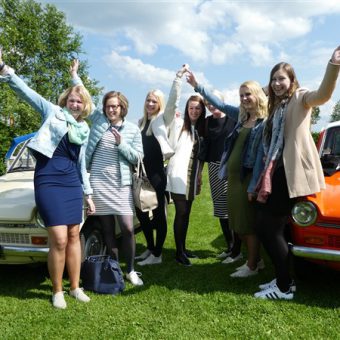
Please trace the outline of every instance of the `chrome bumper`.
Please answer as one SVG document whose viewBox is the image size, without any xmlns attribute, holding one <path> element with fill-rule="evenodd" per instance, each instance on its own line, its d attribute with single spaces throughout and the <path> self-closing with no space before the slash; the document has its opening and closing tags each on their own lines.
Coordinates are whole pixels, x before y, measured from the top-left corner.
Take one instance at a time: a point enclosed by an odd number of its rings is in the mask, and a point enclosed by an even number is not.
<svg viewBox="0 0 340 340">
<path fill-rule="evenodd" d="M 338 250 L 334 250 L 315 248 L 309 247 L 297 246 L 290 244 L 291 250 L 294 255 L 300 257 L 315 259 L 321 260 L 334 261 L 340 261 L 340 251 Z"/>
<path fill-rule="evenodd" d="M 32 257 L 46 257 L 49 251 L 49 247 L 39 248 L 35 247 L 9 246 L 4 246 L 0 245 L 0 257 L 2 256 L 9 257 L 13 256 Z"/>
</svg>

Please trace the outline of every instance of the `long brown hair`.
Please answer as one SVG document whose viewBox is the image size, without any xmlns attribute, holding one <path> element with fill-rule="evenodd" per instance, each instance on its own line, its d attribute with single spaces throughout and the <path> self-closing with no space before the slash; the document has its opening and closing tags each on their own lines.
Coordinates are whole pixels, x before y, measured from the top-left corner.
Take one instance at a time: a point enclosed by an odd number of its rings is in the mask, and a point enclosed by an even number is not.
<svg viewBox="0 0 340 340">
<path fill-rule="evenodd" d="M 295 72 L 293 68 L 290 64 L 284 62 L 280 62 L 273 67 L 270 73 L 270 77 L 268 87 L 268 118 L 264 127 L 263 135 L 265 140 L 269 143 L 271 138 L 272 132 L 273 119 L 276 107 L 284 99 L 289 101 L 292 96 L 296 90 L 296 89 L 300 87 Z M 287 75 L 291 81 L 291 85 L 285 98 L 280 98 L 276 96 L 272 88 L 272 81 L 274 74 L 279 70 L 283 70 Z"/>
<path fill-rule="evenodd" d="M 287 98 L 289 98 L 293 95 L 297 88 L 301 87 L 300 86 L 297 79 L 295 72 L 293 68 L 290 64 L 284 62 L 280 62 L 273 67 L 270 73 L 270 77 L 268 87 L 268 113 L 270 118 L 276 106 L 281 100 L 275 94 L 273 90 L 271 85 L 272 79 L 275 73 L 279 70 L 283 70 L 288 76 L 291 82 L 291 86 L 287 94 Z"/>
<path fill-rule="evenodd" d="M 200 115 L 195 124 L 195 128 L 197 131 L 199 136 L 204 136 L 205 127 L 205 123 L 206 109 L 204 99 L 199 95 L 191 95 L 187 101 L 186 104 L 184 114 L 184 122 L 183 126 L 182 131 L 187 131 L 191 133 L 191 121 L 189 115 L 188 109 L 190 101 L 196 101 L 200 104 L 202 111 L 201 115 Z"/>
</svg>

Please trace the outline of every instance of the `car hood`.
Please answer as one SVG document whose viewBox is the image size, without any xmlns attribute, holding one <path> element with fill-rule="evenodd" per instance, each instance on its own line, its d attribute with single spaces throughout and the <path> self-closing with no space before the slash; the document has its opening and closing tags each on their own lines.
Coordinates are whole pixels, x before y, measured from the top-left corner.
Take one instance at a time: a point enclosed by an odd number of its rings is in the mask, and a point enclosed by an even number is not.
<svg viewBox="0 0 340 340">
<path fill-rule="evenodd" d="M 325 179 L 326 185 L 326 189 L 314 195 L 308 196 L 308 200 L 314 202 L 318 207 L 321 215 L 326 219 L 331 219 L 340 220 L 340 172 L 338 171 L 331 176 L 326 176 Z"/>
<path fill-rule="evenodd" d="M 35 207 L 34 188 L 33 180 L 34 172 L 32 171 L 24 171 L 20 172 L 15 172 L 6 174 L 0 177 L 0 223 L 12 221 L 15 222 L 31 221 L 33 217 L 32 215 Z"/>
</svg>

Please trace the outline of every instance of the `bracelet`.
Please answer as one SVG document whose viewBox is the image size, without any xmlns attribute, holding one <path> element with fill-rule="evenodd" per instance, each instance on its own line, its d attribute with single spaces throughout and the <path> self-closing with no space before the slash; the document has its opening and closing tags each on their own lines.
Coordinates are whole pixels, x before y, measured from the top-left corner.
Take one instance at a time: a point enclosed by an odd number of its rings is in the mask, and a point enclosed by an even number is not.
<svg viewBox="0 0 340 340">
<path fill-rule="evenodd" d="M 5 66 L 5 64 L 3 61 L 0 65 L 0 73 L 2 71 Z"/>
</svg>

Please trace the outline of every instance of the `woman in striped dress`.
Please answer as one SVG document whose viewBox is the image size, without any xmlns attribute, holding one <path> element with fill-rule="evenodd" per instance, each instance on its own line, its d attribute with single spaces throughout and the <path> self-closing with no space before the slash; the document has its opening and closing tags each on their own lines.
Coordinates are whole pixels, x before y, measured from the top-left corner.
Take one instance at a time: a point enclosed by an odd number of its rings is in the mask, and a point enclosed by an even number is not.
<svg viewBox="0 0 340 340">
<path fill-rule="evenodd" d="M 221 253 L 217 255 L 217 258 L 222 259 L 222 264 L 225 261 L 229 261 L 230 258 L 236 258 L 240 256 L 241 246 L 241 241 L 237 234 L 232 231 L 229 227 L 228 211 L 227 206 L 227 199 L 228 181 L 219 179 L 218 176 L 218 169 L 219 171 L 221 157 L 224 149 L 224 142 L 226 138 L 232 131 L 236 123 L 234 119 L 228 117 L 225 113 L 221 111 L 208 101 L 206 99 L 205 102 L 206 106 L 212 114 L 206 118 L 205 125 L 204 152 L 199 156 L 201 161 L 204 161 L 208 163 L 208 173 L 214 212 L 214 216 L 218 218 L 226 244 L 226 248 Z M 213 94 L 220 98 L 220 100 L 224 101 L 222 93 L 214 89 Z"/>
<path fill-rule="evenodd" d="M 118 248 L 115 233 L 115 217 L 118 221 L 122 235 L 122 249 L 126 256 L 127 268 L 126 278 L 134 285 L 143 285 L 143 281 L 139 277 L 139 273 L 134 271 L 135 241 L 133 222 L 133 216 L 135 212 L 131 186 L 132 180 L 131 165 L 137 164 L 139 158 L 143 158 L 143 150 L 140 130 L 135 124 L 128 122 L 125 118 L 128 112 L 128 100 L 121 92 L 111 91 L 104 95 L 102 110 L 96 109 L 89 118 L 92 122 L 86 156 L 87 167 L 90 171 L 90 182 L 93 188 L 93 201 L 96 207 L 96 212 L 101 224 L 108 253 L 118 261 Z M 72 75 L 74 82 L 82 82 L 77 75 L 77 65 Z"/>
</svg>

